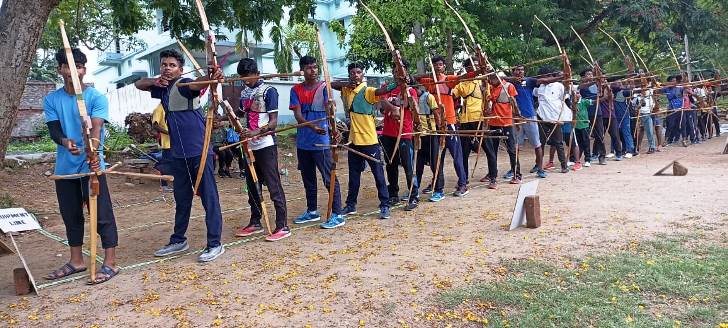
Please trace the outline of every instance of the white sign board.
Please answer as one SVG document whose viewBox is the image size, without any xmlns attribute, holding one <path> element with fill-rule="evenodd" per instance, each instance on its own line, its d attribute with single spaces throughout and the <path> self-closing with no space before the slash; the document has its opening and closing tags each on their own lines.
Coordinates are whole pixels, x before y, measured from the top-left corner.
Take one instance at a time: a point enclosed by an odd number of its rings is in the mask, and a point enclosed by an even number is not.
<svg viewBox="0 0 728 328">
<path fill-rule="evenodd" d="M 509 231 L 526 224 L 526 216 L 523 207 L 524 201 L 527 196 L 536 195 L 539 180 L 533 180 L 533 181 L 520 185 L 519 191 L 514 209 L 510 227 Z"/>
<path fill-rule="evenodd" d="M 0 229 L 4 233 L 27 231 L 40 229 L 41 227 L 32 215 L 22 208 L 7 208 L 5 209 L 0 209 Z"/>
</svg>

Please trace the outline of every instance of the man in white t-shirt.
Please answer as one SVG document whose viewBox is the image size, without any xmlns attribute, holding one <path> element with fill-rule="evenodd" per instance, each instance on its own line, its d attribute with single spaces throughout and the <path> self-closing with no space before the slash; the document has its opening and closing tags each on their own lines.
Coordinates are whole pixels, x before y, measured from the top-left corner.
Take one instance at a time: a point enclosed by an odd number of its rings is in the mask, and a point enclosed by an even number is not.
<svg viewBox="0 0 728 328">
<path fill-rule="evenodd" d="M 538 88 L 534 89 L 534 96 L 538 98 L 538 107 L 536 111 L 539 118 L 544 121 L 540 124 L 541 132 L 542 144 L 547 144 L 555 147 L 561 164 L 561 173 L 568 173 L 568 166 L 564 149 L 564 145 L 563 134 L 561 130 L 561 123 L 571 121 L 572 117 L 572 112 L 565 102 L 569 95 L 565 91 L 565 87 L 561 82 L 557 82 L 564 74 L 548 67 L 540 68 L 539 75 L 554 78 L 554 82 L 546 83 L 542 83 Z M 553 162 L 551 160 L 545 167 L 546 169 L 553 168 Z"/>
<path fill-rule="evenodd" d="M 255 158 L 254 169 L 261 180 L 267 187 L 276 212 L 276 227 L 272 234 L 266 237 L 266 241 L 276 241 L 287 237 L 291 234 L 287 224 L 287 214 L 286 201 L 279 173 L 277 144 L 273 135 L 258 136 L 276 129 L 278 110 L 278 93 L 275 88 L 267 85 L 261 80 L 245 80 L 245 89 L 241 92 L 240 107 L 244 114 L 246 132 L 241 134 L 241 138 L 253 138 L 247 143 Z M 251 217 L 248 226 L 236 230 L 236 236 L 243 237 L 264 232 L 260 222 L 262 215 L 261 196 L 262 187 L 261 183 L 254 184 L 251 171 L 246 165 L 245 171 L 248 194 L 248 200 L 251 210 Z M 256 61 L 249 58 L 242 58 L 236 70 L 241 77 L 254 77 L 260 75 Z M 243 154 L 247 161 L 251 160 L 247 154 Z"/>
</svg>

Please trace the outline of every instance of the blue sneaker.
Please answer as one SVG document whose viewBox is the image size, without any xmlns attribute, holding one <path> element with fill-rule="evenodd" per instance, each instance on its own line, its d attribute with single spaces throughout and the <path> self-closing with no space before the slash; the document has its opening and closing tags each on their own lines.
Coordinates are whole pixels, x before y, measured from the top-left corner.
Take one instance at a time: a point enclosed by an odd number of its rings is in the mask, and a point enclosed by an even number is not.
<svg viewBox="0 0 728 328">
<path fill-rule="evenodd" d="M 623 157 L 621 156 L 616 156 L 615 159 L 615 161 L 622 161 L 623 159 Z"/>
<path fill-rule="evenodd" d="M 391 218 L 390 209 L 389 207 L 383 206 L 384 207 L 380 207 L 380 219 L 389 219 Z"/>
<path fill-rule="evenodd" d="M 547 177 L 547 173 L 543 170 L 538 169 L 536 173 L 537 177 L 541 178 L 545 178 Z"/>
<path fill-rule="evenodd" d="M 320 219 L 320 214 L 316 211 L 306 211 L 305 213 L 293 220 L 293 223 L 297 224 L 301 224 L 309 222 L 319 221 Z"/>
<path fill-rule="evenodd" d="M 445 198 L 444 192 L 433 192 L 432 196 L 430 197 L 430 201 L 433 202 L 438 202 L 444 199 L 444 196 Z"/>
<path fill-rule="evenodd" d="M 345 220 L 343 215 L 339 214 L 332 214 L 332 215 L 328 220 L 327 222 L 320 224 L 320 227 L 326 229 L 333 229 L 344 225 L 345 224 Z"/>
<path fill-rule="evenodd" d="M 513 178 L 513 173 L 510 169 L 503 177 L 504 179 L 509 180 Z"/>
<path fill-rule="evenodd" d="M 355 215 L 358 213 L 355 207 L 348 205 L 343 208 L 342 211 L 342 215 L 344 216 L 351 215 Z"/>
</svg>

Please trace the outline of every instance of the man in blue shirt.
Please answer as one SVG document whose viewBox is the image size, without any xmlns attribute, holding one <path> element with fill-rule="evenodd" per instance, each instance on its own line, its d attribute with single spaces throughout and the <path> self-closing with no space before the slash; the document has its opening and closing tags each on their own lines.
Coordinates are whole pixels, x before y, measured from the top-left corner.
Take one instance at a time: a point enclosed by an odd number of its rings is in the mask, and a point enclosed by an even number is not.
<svg viewBox="0 0 728 328">
<path fill-rule="evenodd" d="M 330 129 L 336 127 L 329 127 L 327 121 L 323 121 L 317 124 L 302 126 L 297 129 L 296 141 L 298 162 L 298 167 L 301 173 L 307 200 L 307 211 L 292 221 L 297 224 L 321 220 L 317 208 L 317 195 L 316 170 L 318 170 L 327 189 L 330 185 L 331 171 L 333 164 L 331 148 L 316 146 L 316 144 L 329 145 L 329 138 Z M 319 81 L 319 67 L 315 58 L 308 56 L 303 56 L 299 61 L 300 68 L 304 73 L 304 82 L 296 85 L 291 90 L 289 107 L 293 112 L 298 123 L 319 119 L 327 116 L 326 109 L 328 98 L 325 82 Z M 343 220 L 341 212 L 341 199 L 338 178 L 335 182 L 332 210 L 332 217 L 327 219 Z"/>
<path fill-rule="evenodd" d="M 515 97 L 521 116 L 526 119 L 531 120 L 536 120 L 537 118 L 534 107 L 534 99 L 533 90 L 540 85 L 539 81 L 535 78 L 531 77 L 525 77 L 525 66 L 519 65 L 514 68 L 512 77 L 505 79 L 514 85 L 518 93 Z M 525 144 L 526 137 L 534 149 L 536 157 L 536 162 L 534 167 L 530 173 L 536 173 L 538 177 L 545 178 L 546 174 L 543 168 L 543 148 L 541 144 L 539 133 L 539 127 L 537 121 L 526 121 L 521 125 L 516 127 L 516 132 L 517 148 Z M 509 171 L 506 176 L 506 179 L 510 179 L 513 173 Z"/>
<path fill-rule="evenodd" d="M 52 139 L 57 145 L 57 155 L 54 175 L 68 175 L 99 170 L 105 166 L 103 158 L 104 125 L 108 120 L 108 101 L 105 96 L 92 87 L 83 87 L 82 95 L 91 121 L 91 141 L 98 150 L 98 161 L 88 162 L 83 140 L 81 120 L 70 70 L 64 49 L 60 49 L 55 56 L 58 66 L 58 73 L 63 77 L 64 86 L 49 94 L 44 100 L 44 116 Z M 55 184 L 60 213 L 64 223 L 71 255 L 70 261 L 60 268 L 44 276 L 49 280 L 54 280 L 86 270 L 82 252 L 84 229 L 84 221 L 83 208 L 89 197 L 89 177 L 57 180 Z M 116 265 L 115 249 L 118 244 L 118 234 L 110 196 L 105 176 L 101 174 L 98 178 L 100 187 L 97 202 L 97 231 L 101 238 L 104 251 L 104 261 L 92 284 L 102 283 L 114 277 L 120 270 Z M 78 49 L 71 49 L 81 82 L 86 72 L 85 64 L 88 58 Z"/>
<path fill-rule="evenodd" d="M 151 92 L 152 97 L 160 99 L 165 111 L 171 145 L 172 160 L 170 164 L 174 178 L 174 197 L 176 202 L 174 231 L 168 244 L 155 252 L 155 256 L 161 257 L 183 252 L 189 248 L 185 235 L 189 223 L 193 197 L 193 186 L 202 156 L 208 156 L 198 192 L 206 212 L 205 221 L 207 228 L 207 246 L 199 257 L 200 262 L 210 262 L 225 252 L 221 242 L 222 218 L 217 187 L 214 178 L 214 171 L 211 148 L 206 155 L 201 153 L 204 143 L 205 120 L 200 103 L 200 90 L 206 87 L 205 85 L 195 85 L 178 87 L 177 83 L 192 81 L 181 77 L 184 65 L 184 59 L 181 54 L 173 50 L 165 50 L 160 53 L 161 76 L 157 78 L 147 78 L 136 81 L 135 85 L 138 89 Z M 213 67 L 212 72 L 213 79 L 219 79 L 223 77 L 219 68 Z M 196 81 L 208 81 L 209 77 L 200 77 Z M 217 110 L 215 107 L 208 110 Z"/>
<path fill-rule="evenodd" d="M 658 91 L 664 93 L 668 100 L 668 110 L 673 112 L 667 115 L 666 122 L 667 125 L 666 130 L 666 138 L 668 145 L 679 141 L 681 136 L 684 137 L 682 133 L 683 129 L 681 125 L 685 124 L 684 122 L 680 122 L 681 113 L 680 112 L 683 106 L 684 87 L 679 86 L 675 86 L 675 84 L 679 83 L 682 78 L 678 76 L 670 76 L 667 80 L 669 86 Z"/>
</svg>

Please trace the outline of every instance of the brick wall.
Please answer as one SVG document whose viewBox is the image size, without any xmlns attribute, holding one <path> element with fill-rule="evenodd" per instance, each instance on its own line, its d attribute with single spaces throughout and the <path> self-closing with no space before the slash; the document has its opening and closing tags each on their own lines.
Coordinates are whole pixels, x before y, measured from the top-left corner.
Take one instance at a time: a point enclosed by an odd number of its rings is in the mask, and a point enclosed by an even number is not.
<svg viewBox="0 0 728 328">
<path fill-rule="evenodd" d="M 38 126 L 43 124 L 43 100 L 46 95 L 56 89 L 56 85 L 52 82 L 34 81 L 27 81 L 19 107 L 19 111 L 16 117 L 15 126 L 11 134 L 11 139 L 33 139 L 36 135 L 36 130 Z"/>
</svg>

